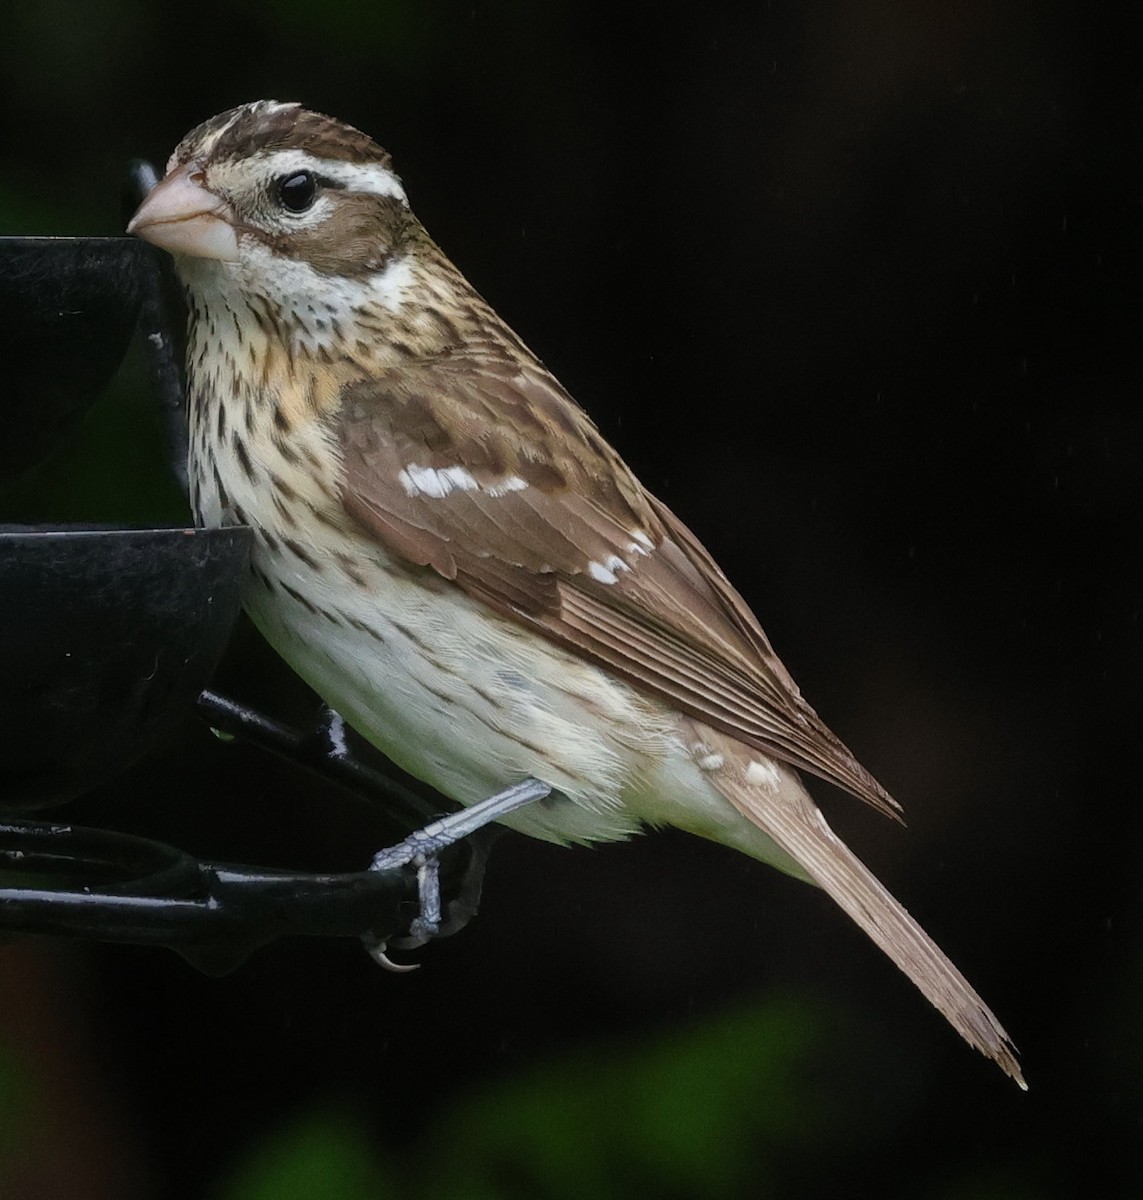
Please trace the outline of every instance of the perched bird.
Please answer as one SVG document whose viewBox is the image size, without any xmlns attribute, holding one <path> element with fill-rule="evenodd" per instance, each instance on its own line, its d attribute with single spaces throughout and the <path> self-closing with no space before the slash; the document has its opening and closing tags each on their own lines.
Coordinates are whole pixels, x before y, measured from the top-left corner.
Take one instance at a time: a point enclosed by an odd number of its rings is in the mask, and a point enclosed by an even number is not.
<svg viewBox="0 0 1143 1200">
<path fill-rule="evenodd" d="M 799 769 L 820 776 L 888 814 L 898 806 L 804 701 L 749 608 L 690 530 L 643 486 L 555 378 L 463 277 L 414 216 L 387 152 L 361 131 L 295 104 L 261 100 L 218 115 L 186 135 L 128 229 L 171 253 L 187 294 L 191 501 L 199 525 L 249 524 L 256 536 L 246 607 L 269 641 L 335 710 L 400 766 L 465 806 L 531 776 L 553 787 L 552 797 L 513 812 L 504 823 L 540 839 L 586 843 L 625 838 L 644 826 L 673 825 L 729 846 L 822 887 L 899 966 L 963 1037 L 1023 1084 L 1011 1041 L 987 1006 L 940 949 L 833 832 L 798 777 Z"/>
</svg>

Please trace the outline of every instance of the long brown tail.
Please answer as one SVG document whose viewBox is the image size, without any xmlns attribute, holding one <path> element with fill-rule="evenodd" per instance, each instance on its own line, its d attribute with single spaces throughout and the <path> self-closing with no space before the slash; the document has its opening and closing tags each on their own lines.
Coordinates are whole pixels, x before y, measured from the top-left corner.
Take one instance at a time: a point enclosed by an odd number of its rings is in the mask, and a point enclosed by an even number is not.
<svg viewBox="0 0 1143 1200">
<path fill-rule="evenodd" d="M 976 991 L 914 919 L 836 835 L 793 771 L 781 765 L 764 764 L 751 770 L 751 756 L 759 757 L 741 744 L 704 726 L 701 739 L 724 755 L 724 768 L 710 776 L 712 784 L 751 822 L 805 869 L 807 873 L 866 933 L 888 955 L 967 1042 L 995 1062 L 1022 1087 L 1026 1087 L 1011 1039 Z"/>
</svg>

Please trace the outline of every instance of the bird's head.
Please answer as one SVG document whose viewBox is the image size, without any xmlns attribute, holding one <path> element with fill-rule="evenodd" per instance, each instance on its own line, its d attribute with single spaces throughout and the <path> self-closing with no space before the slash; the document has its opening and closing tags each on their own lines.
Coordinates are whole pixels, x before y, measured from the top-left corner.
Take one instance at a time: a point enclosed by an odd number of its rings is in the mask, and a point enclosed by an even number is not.
<svg viewBox="0 0 1143 1200">
<path fill-rule="evenodd" d="M 421 232 L 387 152 L 358 129 L 295 104 L 263 100 L 232 109 L 201 124 L 184 138 L 168 161 L 166 175 L 149 193 L 128 225 L 128 231 L 170 252 L 190 292 L 234 291 L 291 308 L 299 295 L 341 291 L 349 304 L 355 293 L 397 301 L 409 278 L 407 254 Z"/>
</svg>

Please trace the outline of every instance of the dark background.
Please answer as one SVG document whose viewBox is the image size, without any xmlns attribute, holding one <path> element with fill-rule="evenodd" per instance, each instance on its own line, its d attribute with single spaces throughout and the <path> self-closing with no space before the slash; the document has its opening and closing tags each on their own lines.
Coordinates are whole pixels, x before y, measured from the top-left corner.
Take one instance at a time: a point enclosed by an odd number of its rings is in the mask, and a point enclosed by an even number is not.
<svg viewBox="0 0 1143 1200">
<path fill-rule="evenodd" d="M 453 258 L 577 396 L 646 482 L 693 526 L 752 603 L 806 696 L 907 808 L 906 832 L 817 787 L 834 822 L 978 985 L 1018 1042 L 1032 1090 L 1025 1096 L 969 1050 L 823 897 L 733 853 L 670 833 L 587 853 L 505 838 L 496 849 L 480 920 L 425 952 L 414 976 L 384 975 L 351 943 L 283 942 L 219 981 L 163 951 L 23 942 L 0 948 L 0 1193 L 6 1197 L 710 1196 L 1000 1198 L 1137 1195 L 1143 1186 L 1143 936 L 1137 883 L 1141 546 L 1139 24 L 1135 9 L 1072 3 L 669 3 L 649 6 L 417 1 L 170 6 L 115 0 L 88 7 L 57 0 L 0 14 L 0 230 L 45 233 L 116 232 L 123 164 L 138 153 L 162 162 L 186 129 L 219 110 L 262 96 L 301 100 L 362 126 L 392 151 L 417 213 Z M 383 816 L 189 722 L 174 743 L 66 814 L 168 838 L 199 854 L 302 867 L 357 866 L 394 832 Z M 0 493 L 3 519 L 178 520 L 137 350 L 82 429 L 51 461 Z M 246 631 L 223 668 L 230 689 L 303 714 L 311 703 Z"/>
</svg>

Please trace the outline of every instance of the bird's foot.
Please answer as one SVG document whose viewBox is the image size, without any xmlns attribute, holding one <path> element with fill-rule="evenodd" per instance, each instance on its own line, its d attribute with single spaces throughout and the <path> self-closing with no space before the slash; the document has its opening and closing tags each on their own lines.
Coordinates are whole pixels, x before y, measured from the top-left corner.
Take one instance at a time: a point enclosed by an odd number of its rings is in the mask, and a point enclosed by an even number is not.
<svg viewBox="0 0 1143 1200">
<path fill-rule="evenodd" d="M 378 853 L 371 862 L 370 870 L 391 870 L 412 864 L 416 867 L 420 909 L 406 936 L 391 940 L 391 944 L 402 949 L 412 949 L 424 945 L 434 937 L 452 932 L 461 927 L 474 915 L 479 898 L 487 852 L 482 846 L 474 854 L 457 899 L 450 907 L 448 918 L 443 923 L 438 861 L 441 851 L 516 810 L 549 795 L 552 787 L 537 780 L 529 779 L 461 810 L 434 820 L 396 845 Z M 417 964 L 396 964 L 386 956 L 390 941 L 367 935 L 361 939 L 367 951 L 378 964 L 389 970 L 403 972 L 415 969 Z"/>
</svg>

